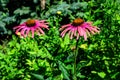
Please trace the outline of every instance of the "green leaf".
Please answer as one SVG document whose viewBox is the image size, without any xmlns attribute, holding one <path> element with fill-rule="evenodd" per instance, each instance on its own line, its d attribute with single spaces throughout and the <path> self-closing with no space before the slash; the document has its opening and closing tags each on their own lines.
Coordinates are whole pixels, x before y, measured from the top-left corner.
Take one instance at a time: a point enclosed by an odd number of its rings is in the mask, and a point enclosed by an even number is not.
<svg viewBox="0 0 120 80">
<path fill-rule="evenodd" d="M 120 21 L 117 22 L 120 24 Z"/>
<path fill-rule="evenodd" d="M 18 9 L 14 11 L 14 14 L 24 15 L 25 14 L 29 14 L 30 10 L 30 8 L 28 7 L 21 7 L 23 8 L 18 8 Z"/>
<path fill-rule="evenodd" d="M 49 52 L 44 46 L 43 49 L 45 52 L 45 53 L 41 54 L 45 56 L 43 57 L 46 57 L 50 59 L 52 59 L 52 56 Z"/>
<path fill-rule="evenodd" d="M 106 59 L 104 62 L 107 67 L 109 64 L 109 63 Z"/>
<path fill-rule="evenodd" d="M 65 68 L 64 64 L 60 61 L 58 61 L 59 67 L 59 68 L 62 72 L 63 75 L 65 79 L 70 80 L 69 75 L 66 69 Z"/>
<path fill-rule="evenodd" d="M 42 75 L 31 73 L 34 77 L 40 80 L 44 80 L 44 76 Z"/>
<path fill-rule="evenodd" d="M 64 44 L 66 45 L 70 43 L 70 40 L 68 35 L 66 35 L 64 39 Z"/>
<path fill-rule="evenodd" d="M 116 77 L 120 72 L 117 72 L 110 77 L 113 79 L 117 78 Z"/>
<path fill-rule="evenodd" d="M 88 64 L 85 66 L 91 66 L 92 64 L 92 60 L 90 60 Z"/>
<path fill-rule="evenodd" d="M 102 21 L 101 20 L 97 20 L 96 23 L 95 21 L 93 25 L 97 25 L 102 23 Z"/>
<path fill-rule="evenodd" d="M 104 78 L 106 75 L 106 73 L 102 72 L 98 72 L 98 75 L 102 78 Z"/>
<path fill-rule="evenodd" d="M 88 60 L 89 59 L 94 59 L 89 55 L 87 55 Z"/>
<path fill-rule="evenodd" d="M 80 73 L 79 74 L 78 72 L 77 77 L 83 78 L 87 77 L 85 76 Z"/>
<path fill-rule="evenodd" d="M 96 74 L 98 72 L 94 71 L 92 71 L 90 72 Z"/>
<path fill-rule="evenodd" d="M 65 48 L 70 42 L 70 40 L 68 34 L 63 38 L 65 39 L 61 39 L 60 37 L 60 43 L 62 44 L 60 44 L 62 48 Z"/>
<path fill-rule="evenodd" d="M 6 24 L 2 21 L 0 21 L 0 34 L 8 33 L 7 32 L 7 31 L 5 27 Z"/>
</svg>

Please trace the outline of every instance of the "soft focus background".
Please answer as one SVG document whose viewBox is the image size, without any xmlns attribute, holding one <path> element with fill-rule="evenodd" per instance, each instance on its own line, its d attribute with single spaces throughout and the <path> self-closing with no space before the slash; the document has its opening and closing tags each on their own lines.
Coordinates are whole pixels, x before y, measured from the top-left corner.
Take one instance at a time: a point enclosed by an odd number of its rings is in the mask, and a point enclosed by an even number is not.
<svg viewBox="0 0 120 80">
<path fill-rule="evenodd" d="M 45 9 L 41 7 L 41 1 L 39 0 L 0 0 L 0 80 L 56 80 L 72 80 L 73 74 L 73 53 L 75 45 L 75 40 L 70 40 L 67 35 L 63 38 L 60 37 L 60 34 L 59 29 L 62 25 L 70 23 L 73 19 L 78 18 L 82 18 L 86 21 L 93 21 L 94 25 L 100 28 L 101 31 L 100 34 L 96 34 L 95 36 L 91 36 L 87 41 L 84 41 L 82 37 L 79 42 L 79 53 L 77 59 L 77 79 L 80 80 L 120 80 L 120 0 L 46 0 Z M 18 25 L 22 23 L 28 19 L 37 19 L 42 20 L 44 19 L 48 21 L 50 30 L 45 32 L 46 34 L 43 36 L 39 36 L 39 38 L 36 34 L 34 38 L 26 37 L 28 38 L 21 38 L 17 35 L 15 35 L 15 31 L 13 31 L 13 27 Z"/>
</svg>

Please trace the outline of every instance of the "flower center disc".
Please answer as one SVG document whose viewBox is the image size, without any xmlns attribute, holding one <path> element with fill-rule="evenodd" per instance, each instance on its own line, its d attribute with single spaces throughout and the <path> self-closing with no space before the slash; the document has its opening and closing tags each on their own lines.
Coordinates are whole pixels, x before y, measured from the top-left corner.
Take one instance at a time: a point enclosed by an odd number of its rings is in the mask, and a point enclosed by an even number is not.
<svg viewBox="0 0 120 80">
<path fill-rule="evenodd" d="M 80 18 L 76 18 L 78 19 L 73 20 L 72 24 L 75 26 L 78 26 L 82 24 L 83 22 L 84 24 L 84 20 Z"/>
<path fill-rule="evenodd" d="M 32 20 L 27 20 L 26 23 L 27 26 L 30 27 L 34 26 L 35 24 L 35 20 L 30 19 Z"/>
</svg>

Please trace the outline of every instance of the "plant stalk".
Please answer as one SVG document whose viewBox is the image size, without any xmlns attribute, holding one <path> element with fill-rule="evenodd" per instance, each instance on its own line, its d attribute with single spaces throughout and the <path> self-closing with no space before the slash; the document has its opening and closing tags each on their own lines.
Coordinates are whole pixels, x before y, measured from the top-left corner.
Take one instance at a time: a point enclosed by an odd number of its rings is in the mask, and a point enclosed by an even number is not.
<svg viewBox="0 0 120 80">
<path fill-rule="evenodd" d="M 77 68 L 76 64 L 77 66 L 76 62 L 78 53 L 78 41 L 80 40 L 76 40 L 76 47 L 74 53 L 74 80 L 77 80 L 77 76 L 76 69 L 77 71 L 76 66 Z"/>
</svg>

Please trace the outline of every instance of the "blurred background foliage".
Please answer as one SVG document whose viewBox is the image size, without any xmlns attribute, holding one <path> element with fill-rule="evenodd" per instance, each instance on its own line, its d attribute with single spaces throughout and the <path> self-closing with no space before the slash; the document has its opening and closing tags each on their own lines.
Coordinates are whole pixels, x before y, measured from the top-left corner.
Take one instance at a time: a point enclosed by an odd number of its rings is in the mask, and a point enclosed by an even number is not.
<svg viewBox="0 0 120 80">
<path fill-rule="evenodd" d="M 86 21 L 93 21 L 95 26 L 99 27 L 101 31 L 99 35 L 92 36 L 87 40 L 89 41 L 85 41 L 81 38 L 79 42 L 79 53 L 77 57 L 77 76 L 78 80 L 119 80 L 120 78 L 120 71 L 119 73 L 120 67 L 120 31 L 120 27 L 119 29 L 120 23 L 120 1 L 118 0 L 64 0 L 58 1 L 60 0 L 46 0 L 45 9 L 41 9 L 40 2 L 40 0 L 0 0 L 0 56 L 0 79 L 3 80 L 32 80 L 36 79 L 41 80 L 72 80 L 73 74 L 73 53 L 75 45 L 75 40 L 69 40 L 67 34 L 63 40 L 60 36 L 59 28 L 63 25 L 69 23 L 74 19 L 79 17 L 84 19 Z M 35 38 L 19 38 L 19 36 L 15 35 L 14 30 L 13 32 L 13 27 L 16 26 L 30 18 L 35 19 L 46 19 L 49 23 L 50 30 L 43 36 L 39 36 L 35 35 Z"/>
</svg>

